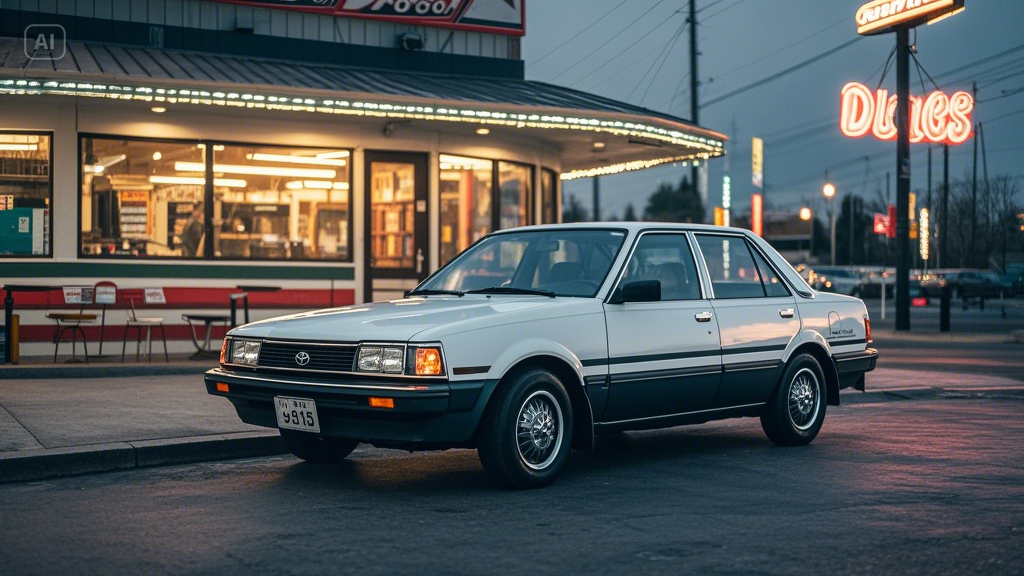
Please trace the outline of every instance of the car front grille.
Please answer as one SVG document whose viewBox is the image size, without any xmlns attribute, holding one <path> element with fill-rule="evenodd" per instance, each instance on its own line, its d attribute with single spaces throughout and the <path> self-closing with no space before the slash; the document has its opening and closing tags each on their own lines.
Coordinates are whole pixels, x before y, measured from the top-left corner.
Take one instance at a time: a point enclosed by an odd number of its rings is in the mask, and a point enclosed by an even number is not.
<svg viewBox="0 0 1024 576">
<path fill-rule="evenodd" d="M 265 341 L 261 346 L 257 365 L 262 368 L 269 368 L 308 371 L 341 372 L 352 372 L 353 368 L 357 345 L 353 344 L 327 344 L 300 342 Z M 299 362 L 302 353 L 308 354 L 308 362 L 303 364 Z"/>
</svg>

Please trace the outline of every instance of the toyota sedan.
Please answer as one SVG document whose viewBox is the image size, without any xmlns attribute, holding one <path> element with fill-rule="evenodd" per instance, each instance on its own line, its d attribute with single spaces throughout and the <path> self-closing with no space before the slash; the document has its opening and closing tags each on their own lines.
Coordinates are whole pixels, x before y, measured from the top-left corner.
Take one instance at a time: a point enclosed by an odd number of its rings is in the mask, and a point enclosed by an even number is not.
<svg viewBox="0 0 1024 576">
<path fill-rule="evenodd" d="M 311 462 L 336 462 L 348 456 L 359 443 L 411 450 L 475 447 L 485 471 L 501 485 L 522 488 L 542 486 L 554 480 L 572 449 L 591 449 L 598 433 L 668 427 L 734 417 L 757 417 L 769 440 L 783 446 L 806 445 L 820 432 L 828 405 L 839 405 L 841 388 L 864 389 L 865 375 L 876 363 L 867 311 L 861 299 L 813 290 L 766 241 L 746 230 L 708 226 L 647 223 L 610 223 L 526 227 L 493 233 L 473 245 L 398 300 L 314 311 L 252 323 L 230 330 L 224 341 L 219 366 L 204 375 L 208 393 L 228 398 L 243 422 L 277 429 L 294 455 Z"/>
</svg>

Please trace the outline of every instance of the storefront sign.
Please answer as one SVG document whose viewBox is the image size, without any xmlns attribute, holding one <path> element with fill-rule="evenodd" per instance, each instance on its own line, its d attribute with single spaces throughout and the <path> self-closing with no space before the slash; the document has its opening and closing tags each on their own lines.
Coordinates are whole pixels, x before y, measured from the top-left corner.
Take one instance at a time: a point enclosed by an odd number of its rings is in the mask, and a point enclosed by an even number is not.
<svg viewBox="0 0 1024 576">
<path fill-rule="evenodd" d="M 974 107 L 974 100 L 970 93 L 959 91 L 949 96 L 937 91 L 923 97 L 910 96 L 910 142 L 915 143 L 924 141 L 936 143 L 961 144 L 971 137 L 971 113 Z M 844 86 L 841 93 L 840 130 L 848 137 L 862 137 L 870 133 L 882 140 L 892 140 L 897 138 L 897 128 L 894 120 L 898 97 L 881 88 L 874 93 L 865 85 L 853 81 Z"/>
<path fill-rule="evenodd" d="M 964 9 L 964 0 L 875 0 L 861 6 L 856 13 L 857 33 L 863 35 L 879 34 L 891 31 L 896 26 L 914 27 L 922 24 L 935 21 Z"/>
<path fill-rule="evenodd" d="M 751 229 L 757 236 L 762 236 L 763 226 L 763 195 L 755 193 L 751 195 Z"/>
<path fill-rule="evenodd" d="M 752 182 L 755 187 L 763 190 L 763 140 L 756 137 L 752 139 Z"/>
<path fill-rule="evenodd" d="M 417 26 L 431 26 L 519 36 L 525 35 L 524 0 L 206 0 L 212 2 L 227 3 L 336 16 L 382 20 Z"/>
</svg>

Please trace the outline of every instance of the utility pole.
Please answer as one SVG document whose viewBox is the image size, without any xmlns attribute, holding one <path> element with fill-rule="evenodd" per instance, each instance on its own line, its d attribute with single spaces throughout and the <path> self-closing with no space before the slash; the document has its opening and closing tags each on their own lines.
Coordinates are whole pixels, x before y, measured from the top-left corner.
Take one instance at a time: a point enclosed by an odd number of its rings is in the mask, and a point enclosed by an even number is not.
<svg viewBox="0 0 1024 576">
<path fill-rule="evenodd" d="M 978 151 L 978 144 L 977 129 L 973 136 L 973 153 L 972 186 L 971 221 L 969 247 L 966 256 L 966 265 L 969 267 L 973 266 L 974 252 L 975 252 L 977 212 L 977 173 Z M 972 89 L 974 98 L 976 102 L 977 86 L 975 82 Z"/>
<path fill-rule="evenodd" d="M 948 233 L 948 208 L 949 186 L 949 144 L 943 144 L 943 171 L 944 173 L 942 207 L 940 232 L 939 241 L 939 267 L 944 266 L 948 266 L 947 239 Z"/>
<path fill-rule="evenodd" d="M 695 126 L 699 124 L 699 113 L 698 90 L 699 85 L 698 76 L 697 26 L 696 13 L 696 0 L 690 0 L 689 11 L 690 37 L 690 56 L 691 112 L 691 120 Z M 697 160 L 695 159 L 691 164 L 691 181 L 695 191 L 700 195 L 700 190 L 698 186 L 698 173 Z"/>
<path fill-rule="evenodd" d="M 592 193 L 593 205 L 593 222 L 601 222 L 600 205 L 600 193 L 599 176 L 594 176 L 593 179 Z"/>
<path fill-rule="evenodd" d="M 902 26 L 896 29 L 897 104 L 897 164 L 896 221 L 897 260 L 896 281 L 896 317 L 895 330 L 906 331 L 910 330 L 909 272 L 910 268 L 909 215 L 909 199 L 911 176 L 909 129 L 909 62 L 910 48 L 908 27 Z"/>
<path fill-rule="evenodd" d="M 929 222 L 933 216 L 932 193 L 932 147 L 930 144 L 927 150 L 927 208 L 929 212 Z M 927 272 L 929 266 L 929 262 L 931 250 L 929 250 L 929 259 L 924 259 L 923 266 L 924 271 Z M 926 239 L 930 245 L 931 239 L 930 237 Z M 919 235 L 925 232 L 923 230 L 919 230 Z M 928 236 L 932 234 L 931 230 L 928 230 Z"/>
</svg>

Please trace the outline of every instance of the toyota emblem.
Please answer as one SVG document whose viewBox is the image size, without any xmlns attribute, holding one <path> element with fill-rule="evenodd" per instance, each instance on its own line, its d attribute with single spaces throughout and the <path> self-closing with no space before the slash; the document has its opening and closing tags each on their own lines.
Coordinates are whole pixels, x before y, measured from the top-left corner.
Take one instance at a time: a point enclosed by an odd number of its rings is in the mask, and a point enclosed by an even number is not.
<svg viewBox="0 0 1024 576">
<path fill-rule="evenodd" d="M 301 351 L 295 355 L 295 361 L 298 365 L 303 366 L 307 365 L 311 358 L 309 354 L 305 351 Z"/>
</svg>

